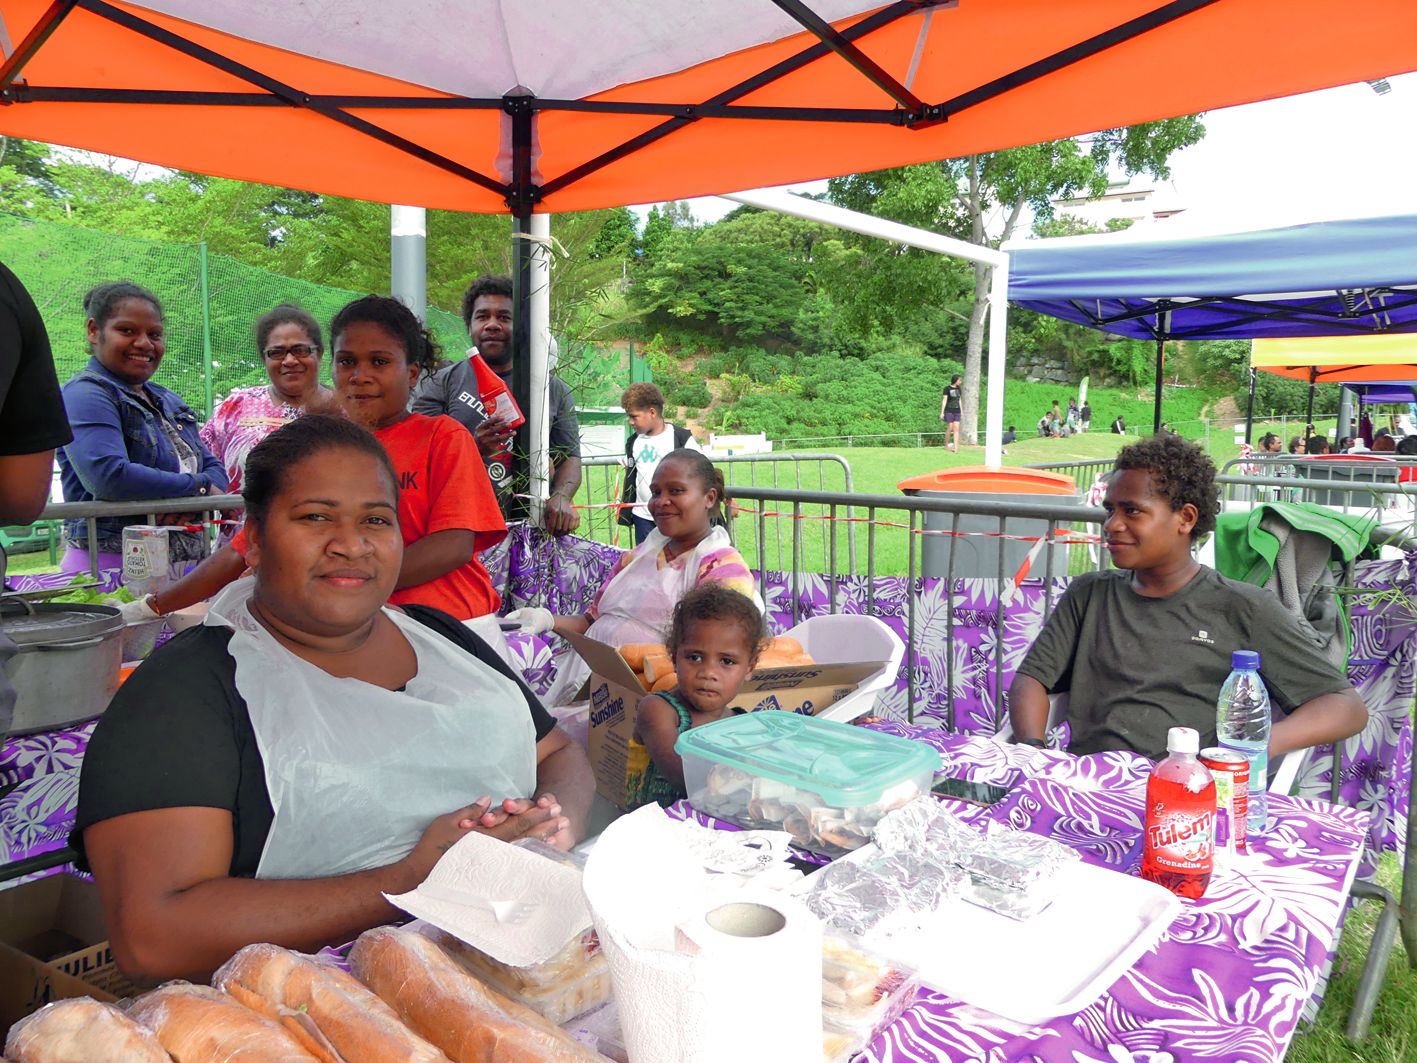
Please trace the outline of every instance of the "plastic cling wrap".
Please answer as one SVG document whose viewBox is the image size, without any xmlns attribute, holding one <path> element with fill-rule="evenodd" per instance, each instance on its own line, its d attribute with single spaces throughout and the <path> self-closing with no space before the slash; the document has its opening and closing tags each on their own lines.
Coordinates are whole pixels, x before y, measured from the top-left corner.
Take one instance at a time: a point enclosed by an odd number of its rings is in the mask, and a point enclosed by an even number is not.
<svg viewBox="0 0 1417 1063">
<path fill-rule="evenodd" d="M 445 1054 L 409 1030 L 387 1004 L 351 975 L 330 963 L 266 943 L 244 947 L 215 974 L 212 983 L 241 1003 L 279 1023 L 314 1054 L 335 1053 L 346 1063 L 449 1063 Z"/>
<path fill-rule="evenodd" d="M 11 1029 L 5 1044 L 6 1057 L 12 1063 L 65 1063 L 72 1060 L 82 1060 L 86 1063 L 171 1063 L 171 1058 L 152 1032 L 133 1021 L 115 1007 L 86 998 L 77 998 L 53 1003 L 15 1024 Z"/>
<path fill-rule="evenodd" d="M 349 957 L 352 972 L 393 1008 L 409 1027 L 441 1049 L 454 1063 L 480 1063 L 485 1060 L 525 1063 L 591 1063 L 602 1058 L 575 1042 L 573 1038 L 526 1007 L 495 993 L 468 973 L 430 940 L 413 931 L 386 927 L 366 931 L 356 942 Z"/>
<path fill-rule="evenodd" d="M 822 995 L 823 999 L 824 1055 L 825 1063 L 845 1063 L 867 1047 L 878 1033 L 895 1021 L 916 996 L 921 982 L 914 971 L 874 955 L 843 939 L 828 934 L 823 940 Z"/>
<path fill-rule="evenodd" d="M 309 1063 L 313 1060 L 328 1063 L 333 1057 L 309 1051 L 289 1032 L 279 1024 L 245 1007 L 223 992 L 203 986 L 174 981 L 138 999 L 128 1014 L 153 1031 L 164 1048 L 176 1060 L 215 1060 L 221 1063 Z"/>
</svg>

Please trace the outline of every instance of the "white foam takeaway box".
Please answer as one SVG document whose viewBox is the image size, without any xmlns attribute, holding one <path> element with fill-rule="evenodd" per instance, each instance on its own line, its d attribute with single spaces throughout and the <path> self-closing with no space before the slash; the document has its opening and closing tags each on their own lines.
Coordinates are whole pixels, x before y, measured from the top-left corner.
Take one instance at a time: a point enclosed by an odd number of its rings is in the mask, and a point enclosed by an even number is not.
<svg viewBox="0 0 1417 1063">
<path fill-rule="evenodd" d="M 893 683 L 905 649 L 902 642 L 880 619 L 864 616 L 832 615 L 808 619 L 783 634 L 796 638 L 815 662 L 810 666 L 792 666 L 758 669 L 752 673 L 730 705 L 745 711 L 782 710 L 847 722 L 872 710 L 879 691 Z M 570 635 L 567 639 L 592 669 L 588 685 L 589 711 L 588 750 L 599 794 L 620 809 L 628 805 L 625 782 L 628 754 L 638 703 L 647 693 L 615 648 L 585 636 Z"/>
</svg>

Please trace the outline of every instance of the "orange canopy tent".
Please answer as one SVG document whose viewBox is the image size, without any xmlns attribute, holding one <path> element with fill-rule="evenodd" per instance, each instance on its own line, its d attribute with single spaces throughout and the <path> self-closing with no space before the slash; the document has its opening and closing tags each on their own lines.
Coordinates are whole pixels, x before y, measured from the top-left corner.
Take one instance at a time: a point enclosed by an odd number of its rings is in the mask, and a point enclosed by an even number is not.
<svg viewBox="0 0 1417 1063">
<path fill-rule="evenodd" d="M 510 210 L 525 233 L 533 211 L 569 211 L 741 190 L 988 151 L 1417 70 L 1417 2 L 1368 0 L 1357 18 L 1323 0 L 900 0 L 885 4 L 852 0 L 315 0 L 0 0 L 0 132 L 228 177 L 373 200 L 479 212 Z M 518 295 L 514 393 L 530 409 L 529 303 Z M 516 240 L 518 292 L 530 289 L 530 241 Z"/>
<path fill-rule="evenodd" d="M 1310 383 L 1306 423 L 1312 423 L 1315 388 L 1320 383 L 1360 384 L 1405 383 L 1417 381 L 1417 333 L 1393 333 L 1389 334 L 1325 337 L 1290 337 L 1257 339 L 1252 342 L 1251 368 Z"/>
<path fill-rule="evenodd" d="M 1407 382 L 1417 380 L 1417 333 L 1359 336 L 1256 339 L 1252 344 L 1251 364 L 1254 368 L 1281 376 L 1316 383 L 1375 383 L 1387 381 Z"/>
<path fill-rule="evenodd" d="M 497 0 L 149 0 L 144 4 L 88 0 L 1 0 L 0 132 L 224 176 L 367 199 L 482 212 L 567 211 L 731 191 L 988 151 L 1417 69 L 1417 5 L 1408 0 L 1370 0 L 1354 18 L 1319 0 L 1135 0 L 904 0 L 884 5 L 853 0 L 551 0 L 513 4 Z"/>
</svg>

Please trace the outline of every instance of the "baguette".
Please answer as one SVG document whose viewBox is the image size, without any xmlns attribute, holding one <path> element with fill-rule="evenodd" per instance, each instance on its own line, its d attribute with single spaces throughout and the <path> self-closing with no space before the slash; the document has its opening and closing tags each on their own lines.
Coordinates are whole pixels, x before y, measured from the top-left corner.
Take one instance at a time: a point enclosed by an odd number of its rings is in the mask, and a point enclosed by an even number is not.
<svg viewBox="0 0 1417 1063">
<path fill-rule="evenodd" d="M 230 996 L 216 989 L 174 981 L 139 998 L 128 1012 L 130 1016 L 151 1030 L 176 1063 L 311 1063 L 322 1058 L 306 1050 L 294 1036 L 278 1023 L 243 1006 Z"/>
<path fill-rule="evenodd" d="M 620 647 L 618 652 L 633 671 L 641 673 L 645 671 L 645 659 L 647 655 L 667 655 L 667 648 L 661 644 L 639 643 L 631 643 Z"/>
<path fill-rule="evenodd" d="M 408 1027 L 437 1046 L 455 1063 L 605 1063 L 604 1058 L 584 1047 L 530 1009 L 499 996 L 467 972 L 434 943 L 416 932 L 383 926 L 366 932 L 357 940 L 348 958 L 352 972 L 395 1010 Z"/>
<path fill-rule="evenodd" d="M 139 1025 L 115 1007 L 87 998 L 74 998 L 50 1004 L 12 1027 L 5 1044 L 5 1052 L 12 1063 L 172 1063 L 171 1059 L 152 1032 Z"/>
<path fill-rule="evenodd" d="M 300 1016 L 307 1016 L 346 1063 L 449 1063 L 446 1055 L 408 1029 L 390 1007 L 354 977 L 334 966 L 271 944 L 255 944 L 242 949 L 215 974 L 213 983 L 242 1003 L 283 1024 L 300 1038 L 303 1033 Z"/>
</svg>

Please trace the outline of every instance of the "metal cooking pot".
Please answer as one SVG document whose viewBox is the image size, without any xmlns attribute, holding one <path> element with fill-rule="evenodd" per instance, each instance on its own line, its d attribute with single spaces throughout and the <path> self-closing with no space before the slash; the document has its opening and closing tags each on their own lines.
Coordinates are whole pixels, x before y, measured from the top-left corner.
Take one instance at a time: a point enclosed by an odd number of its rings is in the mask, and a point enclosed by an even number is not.
<svg viewBox="0 0 1417 1063">
<path fill-rule="evenodd" d="M 118 609 L 106 606 L 69 604 L 35 604 L 11 597 L 0 603 L 0 627 L 19 649 L 5 666 L 6 676 L 18 695 L 9 734 L 26 734 L 68 726 L 103 714 L 119 684 L 124 624 Z"/>
</svg>

